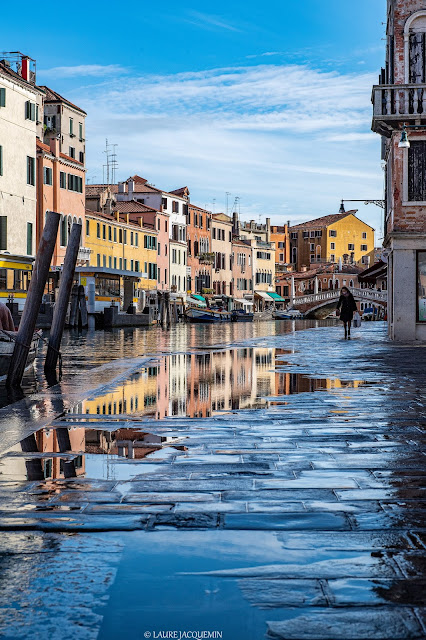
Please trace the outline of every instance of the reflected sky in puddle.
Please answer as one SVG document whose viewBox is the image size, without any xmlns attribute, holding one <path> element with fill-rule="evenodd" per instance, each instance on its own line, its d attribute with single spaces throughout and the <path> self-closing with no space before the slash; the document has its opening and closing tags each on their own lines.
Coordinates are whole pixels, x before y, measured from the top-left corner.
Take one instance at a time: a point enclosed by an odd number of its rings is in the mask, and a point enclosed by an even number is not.
<svg viewBox="0 0 426 640">
<path fill-rule="evenodd" d="M 295 352 L 287 349 L 247 347 L 221 350 L 174 354 L 153 359 L 151 366 L 144 367 L 117 385 L 104 388 L 103 393 L 93 396 L 75 406 L 67 419 L 85 420 L 85 427 L 75 425 L 68 428 L 44 428 L 9 450 L 0 461 L 0 480 L 37 480 L 84 476 L 97 479 L 125 480 L 137 475 L 156 471 L 162 463 L 185 452 L 184 437 L 150 433 L 149 424 L 151 420 L 190 418 L 210 418 L 235 411 L 261 409 L 276 405 L 285 405 L 293 394 L 320 392 L 338 392 L 342 390 L 355 389 L 364 384 L 363 381 L 313 378 L 292 370 L 291 357 Z M 145 420 L 142 427 L 131 420 Z M 127 424 L 123 424 L 122 415 L 126 416 Z M 284 371 L 286 365 L 291 371 Z"/>
</svg>

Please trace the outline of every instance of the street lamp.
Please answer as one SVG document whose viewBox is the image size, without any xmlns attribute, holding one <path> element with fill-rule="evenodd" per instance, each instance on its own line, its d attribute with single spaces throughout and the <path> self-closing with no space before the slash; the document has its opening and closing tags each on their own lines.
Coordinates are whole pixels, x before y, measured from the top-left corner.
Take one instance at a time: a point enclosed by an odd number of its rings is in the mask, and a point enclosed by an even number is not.
<svg viewBox="0 0 426 640">
<path fill-rule="evenodd" d="M 410 142 L 409 142 L 407 133 L 406 128 L 406 124 L 404 123 L 402 129 L 400 143 L 399 141 L 398 147 L 401 148 L 405 149 L 406 148 L 410 148 Z"/>
</svg>

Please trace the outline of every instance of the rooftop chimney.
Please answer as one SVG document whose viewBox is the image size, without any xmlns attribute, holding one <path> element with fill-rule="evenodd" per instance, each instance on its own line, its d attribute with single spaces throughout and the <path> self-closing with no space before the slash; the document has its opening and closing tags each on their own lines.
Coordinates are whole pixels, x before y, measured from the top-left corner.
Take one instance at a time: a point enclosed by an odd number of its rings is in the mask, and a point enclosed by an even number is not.
<svg viewBox="0 0 426 640">
<path fill-rule="evenodd" d="M 119 182 L 118 185 L 118 193 L 122 194 L 126 193 L 126 183 L 124 182 Z"/>
<path fill-rule="evenodd" d="M 128 187 L 128 191 L 129 199 L 133 199 L 133 195 L 135 182 L 133 179 L 129 179 L 127 183 Z"/>
<path fill-rule="evenodd" d="M 25 56 L 22 56 L 21 65 L 21 74 L 22 78 L 28 82 L 29 82 L 30 78 L 30 61 L 29 57 Z"/>
<path fill-rule="evenodd" d="M 266 242 L 270 243 L 271 235 L 271 222 L 270 218 L 266 218 Z"/>
</svg>

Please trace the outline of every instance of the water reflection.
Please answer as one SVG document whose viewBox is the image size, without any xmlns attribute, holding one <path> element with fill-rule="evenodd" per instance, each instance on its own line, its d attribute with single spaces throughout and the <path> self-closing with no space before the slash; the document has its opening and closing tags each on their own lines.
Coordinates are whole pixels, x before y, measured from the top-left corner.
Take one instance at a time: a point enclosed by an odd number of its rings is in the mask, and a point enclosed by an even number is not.
<svg viewBox="0 0 426 640">
<path fill-rule="evenodd" d="M 287 404 L 290 395 L 360 387 L 363 382 L 334 379 L 315 379 L 291 370 L 291 363 L 287 363 L 288 371 L 283 370 L 285 359 L 292 355 L 293 351 L 274 348 L 246 347 L 238 348 L 175 354 L 159 357 L 121 383 L 76 405 L 68 416 L 69 420 L 75 416 L 76 424 L 68 428 L 43 428 L 10 450 L 0 464 L 0 476 L 33 480 L 70 478 L 86 474 L 86 453 L 92 461 L 94 456 L 109 456 L 109 461 L 155 459 L 159 450 L 164 458 L 167 447 L 173 453 L 186 447 L 178 438 L 151 434 L 146 425 L 123 424 L 123 420 L 160 420 L 166 418 L 208 418 L 238 410 L 267 408 L 272 405 Z M 95 477 L 111 477 L 98 469 Z M 85 423 L 84 427 L 77 424 L 82 419 Z"/>
</svg>

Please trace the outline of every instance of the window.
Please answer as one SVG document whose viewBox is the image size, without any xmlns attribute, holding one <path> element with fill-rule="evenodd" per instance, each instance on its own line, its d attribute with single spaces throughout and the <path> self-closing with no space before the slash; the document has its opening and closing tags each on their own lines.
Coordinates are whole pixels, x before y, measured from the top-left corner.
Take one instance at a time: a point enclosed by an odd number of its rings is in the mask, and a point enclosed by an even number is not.
<svg viewBox="0 0 426 640">
<path fill-rule="evenodd" d="M 330 243 L 330 248 L 331 250 L 335 250 L 335 243 L 333 242 Z"/>
<path fill-rule="evenodd" d="M 336 255 L 332 254 L 330 256 L 330 262 L 334 263 L 335 261 L 335 256 Z"/>
<path fill-rule="evenodd" d="M 75 148 L 70 146 L 69 149 L 69 154 L 68 154 L 71 158 L 75 159 Z"/>
<path fill-rule="evenodd" d="M 36 104 L 30 101 L 26 101 L 25 104 L 25 119 L 32 120 L 30 121 L 35 121 L 36 119 Z"/>
<path fill-rule="evenodd" d="M 103 265 L 103 267 L 106 267 L 106 257 L 104 254 L 102 257 Z"/>
<path fill-rule="evenodd" d="M 157 253 L 160 257 L 161 253 L 161 246 L 159 241 L 157 244 Z"/>
<path fill-rule="evenodd" d="M 313 263 L 315 260 L 315 256 L 316 255 L 312 254 L 310 256 L 310 263 Z"/>
<path fill-rule="evenodd" d="M 134 260 L 131 260 L 130 263 L 130 270 L 133 271 L 134 271 Z"/>
<path fill-rule="evenodd" d="M 31 223 L 27 223 L 27 255 L 32 255 L 33 249 L 33 224 Z"/>
<path fill-rule="evenodd" d="M 112 227 L 110 226 L 108 226 L 108 240 L 111 241 L 112 241 Z"/>
<path fill-rule="evenodd" d="M 90 227 L 89 220 L 86 220 L 86 236 L 89 236 L 90 235 L 89 230 L 90 232 Z"/>
<path fill-rule="evenodd" d="M 229 242 L 232 242 L 232 233 L 233 232 L 229 231 Z"/>
<path fill-rule="evenodd" d="M 279 254 L 279 260 L 280 262 L 284 262 L 284 254 Z"/>
<path fill-rule="evenodd" d="M 5 107 L 6 105 L 6 89 L 4 88 L 0 88 L 0 107 Z"/>
<path fill-rule="evenodd" d="M 130 234 L 130 243 L 133 247 L 134 243 L 134 234 L 133 230 Z"/>
<path fill-rule="evenodd" d="M 49 167 L 43 167 L 43 181 L 45 185 L 49 185 L 51 186 L 53 182 L 52 181 L 52 169 Z"/>
<path fill-rule="evenodd" d="M 172 212 L 175 213 L 179 213 L 179 202 L 177 201 L 172 201 Z"/>
<path fill-rule="evenodd" d="M 304 231 L 302 232 L 302 236 L 305 240 L 305 238 L 309 238 L 309 233 L 308 231 Z"/>
<path fill-rule="evenodd" d="M 82 142 L 83 140 L 83 125 L 80 121 L 79 126 L 79 141 Z"/>
<path fill-rule="evenodd" d="M 100 223 L 97 223 L 97 238 L 101 238 L 100 227 Z"/>
<path fill-rule="evenodd" d="M 67 180 L 66 179 L 66 173 L 64 172 L 60 172 L 60 188 L 65 189 L 66 189 Z"/>
<path fill-rule="evenodd" d="M 426 140 L 414 140 L 410 142 L 410 147 L 408 150 L 408 201 L 426 201 Z"/>
<path fill-rule="evenodd" d="M 7 250 L 7 216 L 0 216 L 0 250 Z"/>
<path fill-rule="evenodd" d="M 84 153 L 80 151 L 79 154 L 79 159 L 80 163 L 84 164 Z"/>
<path fill-rule="evenodd" d="M 114 269 L 117 269 L 117 259 L 115 256 L 113 261 L 114 267 Z"/>
<path fill-rule="evenodd" d="M 322 237 L 322 230 L 318 230 L 316 231 L 315 232 L 315 237 Z"/>
<path fill-rule="evenodd" d="M 138 233 L 135 233 L 135 246 L 138 247 Z"/>
<path fill-rule="evenodd" d="M 113 241 L 116 242 L 117 242 L 117 231 L 116 227 L 114 227 L 113 232 Z"/>
<path fill-rule="evenodd" d="M 110 255 L 108 258 L 108 264 L 109 268 L 112 268 L 112 258 Z"/>
<path fill-rule="evenodd" d="M 106 226 L 104 223 L 102 226 L 102 239 L 106 240 Z"/>
<path fill-rule="evenodd" d="M 126 244 L 127 244 L 127 231 L 125 228 L 123 231 L 123 243 Z"/>
<path fill-rule="evenodd" d="M 127 270 L 127 260 L 125 257 L 123 261 L 124 265 L 124 270 Z"/>
<path fill-rule="evenodd" d="M 291 239 L 297 239 L 298 237 L 298 232 L 291 232 Z"/>
<path fill-rule="evenodd" d="M 68 190 L 74 191 L 80 193 L 84 192 L 83 191 L 83 184 L 82 179 L 80 176 L 72 174 L 68 174 Z"/>
<path fill-rule="evenodd" d="M 354 251 L 355 245 L 351 243 L 349 243 L 348 246 L 348 250 L 350 251 Z"/>
<path fill-rule="evenodd" d="M 310 237 L 313 238 L 315 237 L 315 231 L 310 231 Z"/>
<path fill-rule="evenodd" d="M 30 185 L 35 186 L 35 158 L 27 156 L 27 184 Z"/>
<path fill-rule="evenodd" d="M 60 245 L 64 247 L 65 246 L 67 245 L 67 220 L 66 216 L 62 216 L 60 223 Z"/>
<path fill-rule="evenodd" d="M 119 229 L 119 243 L 122 244 L 123 240 L 123 230 L 121 229 Z"/>
<path fill-rule="evenodd" d="M 167 198 L 162 198 L 162 209 L 165 210 L 167 209 Z"/>
<path fill-rule="evenodd" d="M 362 239 L 367 239 L 367 234 L 368 233 L 364 232 L 362 234 Z"/>
<path fill-rule="evenodd" d="M 333 229 L 329 230 L 329 237 L 337 237 L 337 230 L 331 230 Z"/>
<path fill-rule="evenodd" d="M 315 245 L 314 243 L 310 243 L 310 250 L 312 253 L 315 249 Z"/>
<path fill-rule="evenodd" d="M 361 246 L 361 251 L 366 251 L 368 250 L 367 245 L 363 244 Z"/>
<path fill-rule="evenodd" d="M 3 174 L 3 146 L 0 145 L 0 176 L 4 175 Z"/>
<path fill-rule="evenodd" d="M 69 133 L 71 137 L 74 137 L 73 128 L 73 118 L 69 118 Z"/>
<path fill-rule="evenodd" d="M 138 272 L 140 271 L 140 263 L 139 261 L 135 261 L 134 268 L 135 271 Z"/>
</svg>

